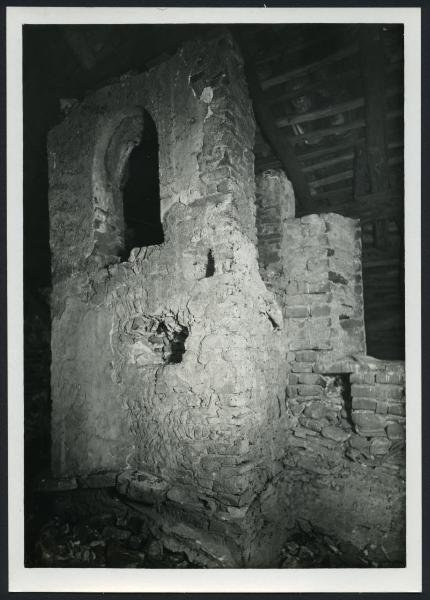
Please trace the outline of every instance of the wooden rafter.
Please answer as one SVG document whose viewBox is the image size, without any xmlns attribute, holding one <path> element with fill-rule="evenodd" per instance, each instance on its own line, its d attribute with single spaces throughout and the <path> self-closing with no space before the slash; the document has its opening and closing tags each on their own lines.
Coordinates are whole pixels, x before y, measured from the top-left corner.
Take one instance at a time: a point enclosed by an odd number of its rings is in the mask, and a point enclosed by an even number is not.
<svg viewBox="0 0 430 600">
<path fill-rule="evenodd" d="M 281 118 L 277 120 L 278 128 L 300 123 L 309 122 L 330 116 L 357 109 L 363 107 L 365 103 L 364 98 L 359 98 L 322 108 L 291 116 Z"/>
<path fill-rule="evenodd" d="M 292 84 L 290 89 L 280 93 L 269 91 L 267 93 L 269 101 L 271 105 L 278 105 L 310 93 L 321 88 L 337 85 L 345 85 L 346 82 L 356 79 L 359 75 L 359 69 L 350 69 L 352 70 L 343 71 L 332 76 L 326 77 L 322 80 L 319 77 L 318 79 L 309 81 L 301 85 L 297 85 Z"/>
<path fill-rule="evenodd" d="M 398 194 L 388 191 L 370 194 L 355 198 L 353 202 L 349 201 L 327 202 L 323 200 L 314 199 L 310 208 L 310 213 L 317 213 L 333 211 L 348 217 L 359 218 L 362 223 L 370 223 L 375 221 L 383 214 L 385 219 L 390 220 L 396 220 L 403 217 L 403 198 Z"/>
<path fill-rule="evenodd" d="M 322 59 L 297 68 L 270 78 L 265 79 L 262 83 L 262 89 L 266 90 L 273 86 L 281 84 L 300 76 L 319 69 L 323 66 L 336 62 L 354 55 L 358 50 L 358 44 L 353 44 L 345 48 Z"/>
<path fill-rule="evenodd" d="M 337 85 L 343 85 L 348 81 L 356 79 L 360 77 L 362 72 L 357 68 L 353 68 L 341 72 L 337 72 L 331 76 L 325 77 L 322 79 L 311 80 L 305 83 L 301 82 L 301 86 L 294 85 L 294 81 L 292 82 L 291 89 L 284 91 L 281 93 L 274 91 L 267 91 L 270 104 L 275 105 L 301 96 L 319 88 L 336 84 Z M 386 70 L 387 76 L 398 71 L 403 67 L 403 62 L 396 62 L 387 66 Z"/>
<path fill-rule="evenodd" d="M 239 32 L 235 32 L 236 39 L 242 51 L 245 61 L 245 72 L 256 119 L 264 136 L 272 148 L 275 154 L 279 159 L 294 188 L 298 205 L 300 205 L 306 211 L 310 205 L 310 193 L 308 185 L 293 147 L 289 142 L 287 136 L 282 134 L 276 124 L 276 121 L 269 107 L 264 93 L 261 87 L 251 49 L 250 49 Z"/>
<path fill-rule="evenodd" d="M 335 104 L 333 104 L 327 107 L 316 109 L 299 114 L 288 115 L 277 120 L 277 125 L 280 127 L 307 122 L 309 122 L 330 116 L 336 115 L 358 109 L 365 106 L 366 102 L 364 97 L 360 96 L 360 97 Z M 401 94 L 402 90 L 398 87 L 391 87 L 386 90 L 385 95 L 386 98 L 390 98 Z"/>
<path fill-rule="evenodd" d="M 341 163 L 353 160 L 354 156 L 354 152 L 344 152 L 342 154 L 332 158 L 318 162 L 315 162 L 309 165 L 310 166 L 303 167 L 303 172 L 308 173 L 306 172 L 311 172 L 328 167 Z"/>
<path fill-rule="evenodd" d="M 360 118 L 345 124 L 312 131 L 297 135 L 292 135 L 288 136 L 289 143 L 299 143 L 305 140 L 311 141 L 332 135 L 342 134 L 354 129 L 366 128 L 366 119 Z M 399 109 L 390 111 L 384 116 L 387 120 L 391 120 L 403 115 L 403 111 Z"/>
</svg>

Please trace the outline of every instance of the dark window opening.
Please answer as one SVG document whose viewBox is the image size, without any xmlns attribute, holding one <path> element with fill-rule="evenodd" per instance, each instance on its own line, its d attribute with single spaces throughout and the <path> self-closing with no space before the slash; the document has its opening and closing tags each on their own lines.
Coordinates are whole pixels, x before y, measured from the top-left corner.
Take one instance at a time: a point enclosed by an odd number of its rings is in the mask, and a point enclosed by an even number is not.
<svg viewBox="0 0 430 600">
<path fill-rule="evenodd" d="M 133 248 L 160 244 L 164 242 L 164 234 L 160 216 L 160 196 L 158 150 L 158 138 L 156 126 L 148 112 L 144 110 L 144 122 L 142 138 L 139 144 L 132 151 L 125 169 L 123 185 L 124 242 L 124 257 L 126 261 Z"/>
</svg>

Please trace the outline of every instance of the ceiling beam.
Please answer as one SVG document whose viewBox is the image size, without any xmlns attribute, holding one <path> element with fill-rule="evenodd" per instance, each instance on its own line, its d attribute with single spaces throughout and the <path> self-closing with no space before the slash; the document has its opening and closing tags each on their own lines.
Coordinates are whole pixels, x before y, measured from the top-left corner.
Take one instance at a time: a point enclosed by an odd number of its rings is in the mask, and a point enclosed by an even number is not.
<svg viewBox="0 0 430 600">
<path fill-rule="evenodd" d="M 403 196 L 398 193 L 389 190 L 383 192 L 370 194 L 358 197 L 353 200 L 331 202 L 322 200 L 312 199 L 311 205 L 308 212 L 304 212 L 300 215 L 316 213 L 335 212 L 348 217 L 360 219 L 361 223 L 373 222 L 378 219 L 383 215 L 385 220 L 391 220 L 395 221 L 403 219 Z"/>
<path fill-rule="evenodd" d="M 252 52 L 240 33 L 234 30 L 234 36 L 242 52 L 244 59 L 245 73 L 256 119 L 263 135 L 280 161 L 285 171 L 293 186 L 298 204 L 302 209 L 307 210 L 311 202 L 309 187 L 293 147 L 289 142 L 286 135 L 281 132 L 277 126 L 275 118 L 269 106 L 259 80 Z"/>
<path fill-rule="evenodd" d="M 358 52 L 358 45 L 355 43 L 319 60 L 296 68 L 287 72 L 265 79 L 262 84 L 262 88 L 265 90 L 276 85 L 279 85 L 300 76 L 307 75 L 312 71 L 318 70 L 322 67 L 339 61 L 352 56 Z"/>
</svg>

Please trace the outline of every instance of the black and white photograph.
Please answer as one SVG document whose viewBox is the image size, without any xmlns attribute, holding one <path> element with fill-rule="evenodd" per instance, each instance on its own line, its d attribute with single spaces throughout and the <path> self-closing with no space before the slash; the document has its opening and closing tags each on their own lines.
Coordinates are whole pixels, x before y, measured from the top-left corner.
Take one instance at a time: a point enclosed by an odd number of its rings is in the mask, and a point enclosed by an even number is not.
<svg viewBox="0 0 430 600">
<path fill-rule="evenodd" d="M 94 9 L 9 7 L 7 65 L 17 58 L 15 71 L 8 70 L 8 262 L 9 304 L 9 411 L 9 559 L 13 591 L 158 591 L 173 591 L 168 581 L 200 581 L 199 591 L 219 591 L 235 574 L 247 591 L 420 591 L 420 379 L 419 298 L 420 205 L 419 43 L 420 9 L 304 9 L 219 9 L 211 19 L 211 9 Z M 352 589 L 355 569 L 364 574 Z"/>
</svg>

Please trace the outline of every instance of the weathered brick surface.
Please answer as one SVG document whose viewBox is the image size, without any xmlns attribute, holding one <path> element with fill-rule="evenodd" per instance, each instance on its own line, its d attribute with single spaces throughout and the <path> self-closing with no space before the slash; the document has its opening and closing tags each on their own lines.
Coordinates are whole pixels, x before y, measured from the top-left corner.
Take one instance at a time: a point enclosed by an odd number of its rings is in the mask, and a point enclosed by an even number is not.
<svg viewBox="0 0 430 600">
<path fill-rule="evenodd" d="M 287 320 L 288 348 L 298 352 L 315 351 L 314 359 L 321 372 L 341 372 L 333 370 L 333 365 L 349 355 L 365 352 L 365 343 L 362 290 L 357 290 L 357 282 L 361 282 L 361 247 L 358 222 L 335 214 L 310 215 L 297 219 L 287 218 L 281 239 L 280 258 L 283 268 L 278 284 L 278 297 Z"/>
<path fill-rule="evenodd" d="M 228 33 L 186 44 L 177 55 L 145 74 L 125 78 L 88 96 L 49 136 L 51 240 L 53 276 L 52 339 L 52 452 L 54 473 L 58 476 L 86 475 L 107 469 L 130 472 L 128 486 L 119 485 L 119 491 L 138 501 L 164 507 L 157 518 L 172 525 L 163 535 L 173 540 L 179 505 L 184 522 L 207 530 L 228 507 L 249 507 L 273 475 L 274 458 L 282 452 L 282 424 L 286 418 L 284 398 L 287 373 L 282 335 L 283 319 L 274 297 L 261 279 L 257 262 L 253 160 L 254 121 L 244 79 L 241 58 Z M 121 174 L 132 146 L 139 141 L 144 107 L 156 122 L 159 140 L 161 214 L 165 240 L 162 245 L 133 250 L 125 263 L 118 256 L 123 242 Z M 240 564 L 248 538 L 263 525 L 262 516 L 241 525 L 233 537 L 220 516 L 218 542 L 231 543 Z M 169 362 L 169 351 L 177 335 L 185 339 L 181 362 Z M 214 260 L 214 275 L 206 276 L 209 250 Z M 279 433 L 266 425 L 277 422 Z M 192 532 L 193 545 L 202 536 Z"/>
<path fill-rule="evenodd" d="M 313 350 L 305 349 L 295 352 L 287 387 L 287 406 L 290 411 L 293 434 L 287 438 L 288 447 L 286 465 L 296 469 L 288 488 L 290 500 L 297 489 L 297 504 L 291 502 L 290 510 L 300 518 L 314 519 L 318 512 L 317 522 L 327 533 L 334 532 L 359 545 L 369 544 L 369 534 L 363 538 L 351 536 L 351 530 L 358 531 L 363 525 L 370 528 L 375 536 L 374 545 L 378 547 L 378 540 L 383 535 L 389 547 L 390 559 L 404 561 L 405 555 L 404 527 L 405 519 L 405 502 L 404 461 L 405 457 L 404 400 L 404 365 L 384 362 L 360 355 L 339 357 L 336 362 L 325 362 L 323 352 Z M 338 496 L 331 497 L 331 489 L 336 489 L 342 496 L 341 505 L 333 512 Z M 343 521 L 339 517 L 346 506 L 355 506 Z M 388 513 L 390 521 L 384 525 L 384 516 Z M 340 375 L 329 374 L 337 371 Z"/>
<path fill-rule="evenodd" d="M 258 249 L 260 270 L 264 279 L 269 286 L 273 285 L 276 287 L 277 283 L 274 279 L 274 275 L 280 275 L 282 271 L 282 261 L 281 246 L 285 219 L 295 217 L 295 198 L 291 183 L 282 170 L 268 170 L 259 174 L 256 178 L 257 233 L 258 237 Z"/>
<path fill-rule="evenodd" d="M 354 423 L 356 432 L 361 436 L 371 439 L 371 452 L 388 460 L 393 468 L 404 469 L 405 417 L 406 412 L 405 407 L 404 364 L 399 362 L 386 362 L 373 359 L 367 359 L 359 370 L 351 375 L 352 412 L 351 416 Z M 393 447 L 391 439 L 400 442 L 404 445 Z"/>
<path fill-rule="evenodd" d="M 404 367 L 365 358 L 359 223 L 335 214 L 294 217 L 294 194 L 284 174 L 269 172 L 259 176 L 255 203 L 252 154 L 254 123 L 242 69 L 242 60 L 228 34 L 188 43 L 177 55 L 145 74 L 125 78 L 88 96 L 49 136 L 50 206 L 53 282 L 52 323 L 52 453 L 54 474 L 83 481 L 104 471 L 120 473 L 116 480 L 117 492 L 139 503 L 167 548 L 181 548 L 205 566 L 267 566 L 295 519 L 310 516 L 347 539 L 353 537 L 347 513 L 358 530 L 399 531 L 386 518 L 391 509 L 394 523 L 402 523 L 402 462 L 404 454 Z M 129 153 L 141 134 L 143 107 L 151 113 L 159 133 L 161 210 L 165 239 L 163 245 L 134 249 L 124 263 L 118 259 L 124 236 L 121 208 L 121 175 Z M 178 336 L 184 340 L 181 362 L 168 361 Z M 214 262 L 214 275 L 206 276 L 209 251 Z"/>
</svg>

